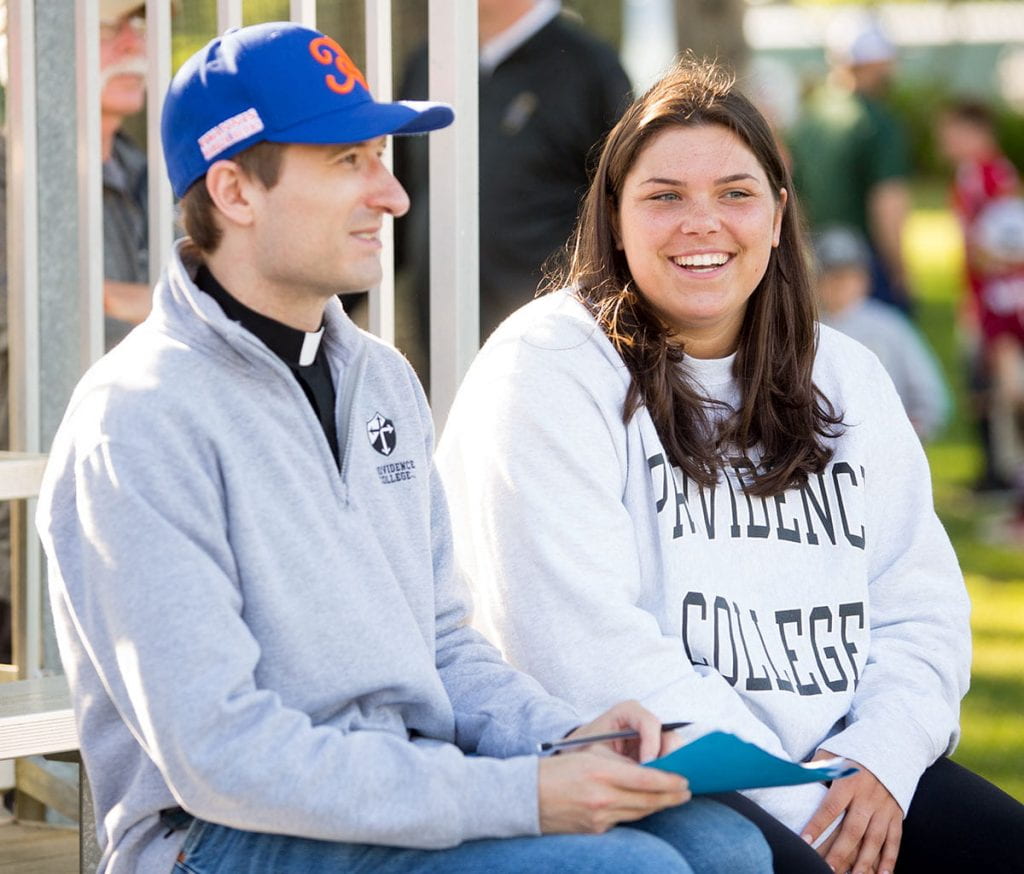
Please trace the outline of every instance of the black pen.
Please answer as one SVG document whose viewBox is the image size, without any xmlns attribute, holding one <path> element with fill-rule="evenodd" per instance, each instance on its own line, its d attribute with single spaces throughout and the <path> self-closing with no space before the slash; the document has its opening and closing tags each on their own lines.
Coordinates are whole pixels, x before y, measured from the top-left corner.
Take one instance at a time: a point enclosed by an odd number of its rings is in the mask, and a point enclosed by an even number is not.
<svg viewBox="0 0 1024 874">
<path fill-rule="evenodd" d="M 619 739 L 637 738 L 640 734 L 635 730 L 630 729 L 617 732 L 572 738 L 557 741 L 538 743 L 538 749 L 541 753 L 559 750 L 569 747 Z M 663 733 L 693 724 L 690 722 L 674 722 L 672 723 L 664 723 L 660 726 Z"/>
</svg>

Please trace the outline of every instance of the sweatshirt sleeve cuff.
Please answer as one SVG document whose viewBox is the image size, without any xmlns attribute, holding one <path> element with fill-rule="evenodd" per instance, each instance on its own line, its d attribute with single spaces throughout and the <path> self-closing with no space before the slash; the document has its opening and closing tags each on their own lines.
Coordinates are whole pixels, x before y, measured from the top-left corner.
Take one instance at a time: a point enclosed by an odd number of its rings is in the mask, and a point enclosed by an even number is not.
<svg viewBox="0 0 1024 874">
<path fill-rule="evenodd" d="M 478 754 L 504 758 L 537 755 L 538 745 L 542 742 L 560 739 L 578 727 L 584 722 L 573 708 L 559 699 L 552 698 L 545 702 L 545 706 L 535 708 L 528 718 L 516 725 L 506 727 L 499 733 L 489 736 L 485 734 L 476 750 Z"/>
<path fill-rule="evenodd" d="M 535 836 L 540 834 L 538 782 L 538 758 L 534 756 L 523 756 L 507 759 L 497 759 L 470 756 L 465 761 L 472 777 L 452 788 L 459 798 L 462 815 L 461 841 L 489 838 Z"/>
<path fill-rule="evenodd" d="M 855 761 L 871 772 L 893 796 L 906 815 L 921 775 L 938 757 L 933 750 L 933 738 L 911 719 L 904 717 L 899 731 L 885 730 L 874 720 L 861 720 L 822 742 L 820 746 L 834 754 Z"/>
</svg>

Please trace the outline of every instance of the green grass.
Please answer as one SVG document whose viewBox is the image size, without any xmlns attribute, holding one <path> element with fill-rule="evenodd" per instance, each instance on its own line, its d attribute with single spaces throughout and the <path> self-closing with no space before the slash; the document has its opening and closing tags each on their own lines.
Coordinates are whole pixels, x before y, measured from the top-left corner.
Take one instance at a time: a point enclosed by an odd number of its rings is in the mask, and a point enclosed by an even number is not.
<svg viewBox="0 0 1024 874">
<path fill-rule="evenodd" d="M 978 499 L 969 488 L 979 469 L 979 455 L 965 404 L 963 357 L 956 340 L 954 315 L 962 293 L 962 250 L 958 228 L 952 214 L 937 205 L 933 190 L 925 190 L 917 200 L 928 205 L 915 211 L 907 230 L 907 257 L 919 301 L 919 322 L 941 362 L 954 395 L 955 411 L 946 433 L 928 448 L 938 512 L 948 530 L 963 569 L 973 606 L 974 657 L 971 689 L 962 706 L 962 739 L 954 758 L 991 780 L 1018 799 L 1024 801 L 1024 547 L 994 546 L 986 535 L 1006 509 L 996 501 Z"/>
</svg>

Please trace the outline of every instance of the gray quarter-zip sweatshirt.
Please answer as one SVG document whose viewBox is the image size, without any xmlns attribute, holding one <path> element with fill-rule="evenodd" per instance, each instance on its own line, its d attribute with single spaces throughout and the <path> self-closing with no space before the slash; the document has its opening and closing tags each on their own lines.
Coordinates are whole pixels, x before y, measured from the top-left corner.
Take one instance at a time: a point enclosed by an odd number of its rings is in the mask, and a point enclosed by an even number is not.
<svg viewBox="0 0 1024 874">
<path fill-rule="evenodd" d="M 180 243 L 155 293 L 152 316 L 82 378 L 55 439 L 36 519 L 49 560 L 51 595 L 62 658 L 70 680 L 83 753 L 95 798 L 103 872 L 170 871 L 184 833 L 165 837 L 157 813 L 176 805 L 197 817 L 238 828 L 333 840 L 438 848 L 475 838 L 538 834 L 537 761 L 530 753 L 539 739 L 561 736 L 579 721 L 574 711 L 504 663 L 495 649 L 469 627 L 469 596 L 454 574 L 447 509 L 431 460 L 433 425 L 413 370 L 395 350 L 356 328 L 333 299 L 327 309 L 325 344 L 338 385 L 337 424 L 342 460 L 340 473 L 312 409 L 284 362 L 193 285 Z"/>
</svg>

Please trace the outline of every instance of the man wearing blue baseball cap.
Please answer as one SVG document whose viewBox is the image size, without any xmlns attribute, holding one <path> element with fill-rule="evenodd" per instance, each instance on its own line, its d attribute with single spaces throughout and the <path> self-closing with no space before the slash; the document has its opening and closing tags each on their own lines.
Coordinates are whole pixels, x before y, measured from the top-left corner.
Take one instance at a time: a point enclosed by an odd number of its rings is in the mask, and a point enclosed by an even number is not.
<svg viewBox="0 0 1024 874">
<path fill-rule="evenodd" d="M 355 328 L 335 296 L 379 282 L 380 225 L 408 208 L 407 196 L 381 161 L 387 135 L 430 131 L 453 121 L 449 107 L 430 103 L 377 104 L 343 48 L 322 33 L 278 22 L 230 31 L 188 60 L 172 82 L 163 114 L 163 146 L 186 230 L 155 290 L 152 315 L 82 379 L 55 440 L 39 504 L 38 524 L 50 562 L 51 598 L 96 808 L 102 872 L 547 871 L 766 871 L 768 850 L 753 826 L 711 800 L 692 801 L 682 778 L 635 764 L 680 743 L 635 702 L 618 705 L 589 723 L 513 668 L 468 624 L 470 606 L 454 570 L 444 495 L 432 468 L 431 415 L 411 369 L 395 350 Z M 539 740 L 631 729 L 638 739 L 543 759 L 534 754 Z"/>
</svg>

